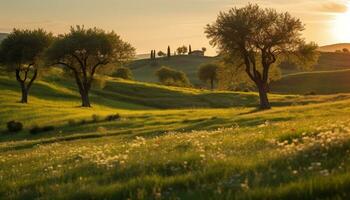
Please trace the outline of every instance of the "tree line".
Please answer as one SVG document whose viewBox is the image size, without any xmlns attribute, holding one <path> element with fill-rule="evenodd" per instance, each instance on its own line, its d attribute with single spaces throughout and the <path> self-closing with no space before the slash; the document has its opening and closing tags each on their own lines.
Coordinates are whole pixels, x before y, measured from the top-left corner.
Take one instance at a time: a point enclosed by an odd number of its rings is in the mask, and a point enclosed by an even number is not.
<svg viewBox="0 0 350 200">
<path fill-rule="evenodd" d="M 306 43 L 302 36 L 305 26 L 300 20 L 292 16 L 287 12 L 280 13 L 273 9 L 261 8 L 256 4 L 249 4 L 244 7 L 235 7 L 226 12 L 221 12 L 215 22 L 206 26 L 205 33 L 211 45 L 217 49 L 219 54 L 218 58 L 225 67 L 220 69 L 225 76 L 221 77 L 215 73 L 219 68 L 214 65 L 202 66 L 197 74 L 202 81 L 209 81 L 212 89 L 217 79 L 225 79 L 230 83 L 247 81 L 254 85 L 259 94 L 261 110 L 271 108 L 268 96 L 270 89 L 269 85 L 273 78 L 273 74 L 277 72 L 281 62 L 291 62 L 304 69 L 310 68 L 318 59 L 317 45 L 313 43 Z M 0 61 L 10 70 L 15 71 L 15 76 L 22 90 L 22 97 L 21 102 L 26 103 L 29 91 L 38 74 L 41 67 L 46 66 L 59 66 L 65 68 L 74 77 L 81 99 L 83 107 L 90 107 L 89 94 L 94 77 L 100 68 L 109 64 L 123 63 L 131 59 L 135 54 L 135 48 L 121 39 L 119 35 L 96 28 L 87 29 L 82 26 L 74 26 L 67 34 L 56 36 L 41 29 L 33 30 L 14 30 L 0 45 Z M 175 72 L 171 69 L 164 67 L 156 71 L 161 82 L 164 78 L 163 74 L 167 75 L 168 79 L 177 84 L 177 80 L 181 80 L 182 84 L 189 85 L 188 79 L 180 72 Z M 179 54 L 184 54 L 189 50 L 185 45 L 177 49 Z M 171 56 L 169 45 L 166 53 L 158 52 L 159 56 Z M 156 51 L 152 49 L 151 58 L 156 58 Z"/>
</svg>

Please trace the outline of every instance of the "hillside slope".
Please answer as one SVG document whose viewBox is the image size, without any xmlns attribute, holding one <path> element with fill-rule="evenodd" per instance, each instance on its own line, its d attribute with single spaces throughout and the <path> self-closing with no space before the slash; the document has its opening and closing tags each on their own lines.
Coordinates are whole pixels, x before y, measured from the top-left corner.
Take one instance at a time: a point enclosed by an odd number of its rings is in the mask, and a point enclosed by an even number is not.
<svg viewBox="0 0 350 200">
<path fill-rule="evenodd" d="M 283 76 L 281 80 L 273 84 L 273 92 L 282 93 L 286 94 L 287 93 L 292 92 L 296 94 L 303 94 L 306 92 L 314 91 L 319 92 L 322 94 L 329 94 L 339 92 L 346 92 L 350 91 L 346 87 L 346 81 L 342 71 L 336 72 L 338 70 L 350 69 L 350 54 L 329 52 L 322 52 L 318 64 L 314 66 L 313 73 L 311 73 L 306 77 L 303 76 L 299 78 L 298 75 L 304 74 L 291 66 L 285 66 L 282 70 Z M 133 71 L 136 80 L 148 82 L 158 82 L 157 78 L 155 75 L 155 71 L 162 66 L 169 66 L 175 68 L 175 69 L 184 71 L 188 76 L 191 82 L 195 85 L 201 85 L 201 83 L 198 79 L 197 72 L 200 65 L 206 63 L 215 62 L 218 58 L 210 57 L 182 56 L 175 56 L 170 59 L 162 58 L 157 59 L 156 65 L 148 59 L 134 61 L 129 66 Z M 327 72 L 331 73 L 328 81 L 323 82 L 318 75 L 318 72 Z M 295 85 L 294 89 L 290 90 L 286 86 L 289 84 Z M 309 84 L 312 82 L 320 82 L 320 85 L 315 84 L 311 86 Z M 291 75 L 295 75 L 292 78 L 286 75 Z M 339 85 L 337 82 L 338 78 L 340 82 Z M 323 73 L 323 76 L 327 77 L 327 75 Z M 307 81 L 303 79 L 307 77 Z M 328 84 L 325 87 L 324 84 Z"/>
<path fill-rule="evenodd" d="M 350 92 L 350 69 L 344 69 L 346 70 L 323 71 L 309 72 L 297 73 L 284 76 L 283 78 L 271 84 L 271 91 L 275 93 L 288 94 L 305 94 L 309 93 L 320 94 L 327 94 L 346 93 Z"/>
<path fill-rule="evenodd" d="M 346 49 L 350 50 L 350 43 L 338 43 L 340 44 L 335 44 L 323 46 L 318 49 L 319 51 L 324 52 L 334 52 L 338 50 L 342 50 L 341 51 L 345 48 L 348 48 Z"/>
<path fill-rule="evenodd" d="M 105 89 L 95 88 L 92 94 L 94 108 L 80 108 L 78 95 L 67 80 L 48 79 L 34 85 L 29 105 L 16 104 L 20 94 L 13 79 L 0 76 L 0 124 L 3 128 L 6 120 L 20 120 L 26 125 L 23 132 L 10 134 L 0 130 L 0 197 L 6 199 L 159 199 L 207 200 L 211 199 L 349 199 L 350 175 L 350 129 L 349 125 L 350 105 L 349 95 L 312 96 L 272 95 L 274 109 L 257 113 L 254 107 L 234 107 L 230 109 L 200 108 L 187 107 L 189 101 L 197 102 L 207 102 L 201 95 L 210 93 L 213 103 L 230 95 L 242 104 L 249 104 L 254 93 L 214 93 L 206 91 L 171 88 L 135 82 L 128 82 L 112 79 L 107 82 Z M 132 97 L 139 97 L 143 100 L 170 107 L 166 102 L 176 96 L 177 106 L 183 109 L 159 109 L 131 101 Z M 29 134 L 28 128 L 34 125 L 53 125 L 56 129 L 42 134 Z M 120 113 L 122 119 L 115 121 L 103 120 L 106 115 Z M 118 95 L 122 95 L 130 99 L 121 99 Z"/>
</svg>

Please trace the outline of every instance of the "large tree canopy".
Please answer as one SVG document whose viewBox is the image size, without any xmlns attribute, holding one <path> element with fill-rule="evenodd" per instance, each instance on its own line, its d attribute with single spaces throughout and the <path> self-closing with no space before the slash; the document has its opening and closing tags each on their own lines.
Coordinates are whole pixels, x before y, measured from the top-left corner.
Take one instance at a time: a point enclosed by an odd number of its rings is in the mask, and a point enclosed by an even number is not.
<svg viewBox="0 0 350 200">
<path fill-rule="evenodd" d="M 38 74 L 39 65 L 39 61 L 45 49 L 49 46 L 53 39 L 52 33 L 48 33 L 41 29 L 33 30 L 24 30 L 14 29 L 13 32 L 8 35 L 6 39 L 3 40 L 0 47 L 1 61 L 6 67 L 10 71 L 14 71 L 16 75 L 16 79 L 19 83 L 21 87 L 22 92 L 22 96 L 21 103 L 27 103 L 28 99 L 28 94 L 30 89 Z"/>
<path fill-rule="evenodd" d="M 248 6 L 240 8 L 235 7 L 227 12 L 221 12 L 217 18 L 216 22 L 206 27 L 206 33 L 212 45 L 219 48 L 221 54 L 235 67 L 244 66 L 246 73 L 255 84 L 259 92 L 260 98 L 260 109 L 269 109 L 270 105 L 267 94 L 269 90 L 269 78 L 271 67 L 284 59 L 296 61 L 303 67 L 311 66 L 318 58 L 316 51 L 317 45 L 313 43 L 307 44 L 301 36 L 304 26 L 300 20 L 293 17 L 288 13 L 279 13 L 273 9 L 262 9 L 257 5 L 249 4 Z"/>
<path fill-rule="evenodd" d="M 108 64 L 122 63 L 132 58 L 135 54 L 135 50 L 129 43 L 125 42 L 114 32 L 106 32 L 103 30 L 96 28 L 92 28 L 86 29 L 82 26 L 75 26 L 77 27 L 72 27 L 69 33 L 58 37 L 51 47 L 47 50 L 47 59 L 57 65 L 63 66 L 70 70 L 74 76 L 82 99 L 82 107 L 90 107 L 89 94 L 93 80 L 99 68 Z"/>
</svg>

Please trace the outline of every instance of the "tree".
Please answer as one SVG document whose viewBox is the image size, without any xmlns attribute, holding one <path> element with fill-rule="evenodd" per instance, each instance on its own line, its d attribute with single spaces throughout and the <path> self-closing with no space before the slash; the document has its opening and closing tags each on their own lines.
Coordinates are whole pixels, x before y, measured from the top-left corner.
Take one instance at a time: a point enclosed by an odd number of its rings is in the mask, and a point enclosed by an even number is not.
<svg viewBox="0 0 350 200">
<path fill-rule="evenodd" d="M 207 48 L 206 47 L 202 47 L 202 48 L 203 53 L 204 55 L 207 50 Z"/>
<path fill-rule="evenodd" d="M 221 12 L 218 17 L 215 23 L 207 25 L 205 33 L 210 40 L 211 45 L 219 48 L 220 54 L 227 58 L 227 62 L 237 63 L 231 66 L 240 66 L 241 62 L 245 68 L 245 72 L 254 83 L 259 91 L 261 109 L 269 109 L 270 105 L 267 93 L 269 92 L 269 76 L 271 67 L 275 65 L 282 59 L 288 59 L 301 64 L 298 66 L 309 67 L 318 60 L 317 45 L 313 43 L 306 44 L 300 34 L 304 30 L 304 26 L 300 20 L 292 17 L 289 13 L 278 13 L 273 9 L 263 9 L 256 5 L 250 4 L 241 8 L 233 8 L 227 12 Z"/>
<path fill-rule="evenodd" d="M 31 88 L 38 75 L 38 71 L 40 66 L 40 62 L 43 53 L 46 48 L 52 43 L 53 37 L 51 33 L 48 33 L 41 29 L 33 30 L 24 30 L 14 29 L 12 33 L 8 35 L 8 37 L 1 42 L 0 50 L 2 57 L 1 61 L 6 67 L 10 71 L 15 71 L 16 79 L 19 83 L 21 88 L 22 95 L 20 103 L 28 103 L 28 95 Z"/>
<path fill-rule="evenodd" d="M 345 53 L 349 53 L 349 49 L 348 48 L 344 48 L 341 50 Z"/>
<path fill-rule="evenodd" d="M 190 55 L 192 52 L 192 48 L 190 44 L 189 47 L 189 51 L 188 49 Z"/>
<path fill-rule="evenodd" d="M 71 27 L 70 32 L 58 38 L 48 50 L 46 54 L 48 60 L 53 61 L 55 65 L 62 66 L 69 70 L 74 76 L 81 98 L 83 107 L 90 107 L 89 93 L 96 73 L 104 66 L 108 64 L 120 64 L 132 58 L 135 54 L 135 49 L 130 44 L 125 42 L 114 32 L 106 32 L 103 30 L 96 28 L 92 28 L 86 29 L 82 26 Z"/>
<path fill-rule="evenodd" d="M 127 80 L 131 80 L 133 79 L 133 75 L 131 70 L 129 68 L 125 67 L 118 67 L 114 73 L 113 72 L 113 76 L 118 77 L 116 78 L 121 78 Z"/>
<path fill-rule="evenodd" d="M 163 57 L 167 55 L 162 51 L 160 51 L 157 53 L 159 57 Z"/>
<path fill-rule="evenodd" d="M 187 47 L 184 45 L 182 46 L 177 48 L 177 53 L 180 55 L 186 54 L 188 51 Z"/>
<path fill-rule="evenodd" d="M 167 57 L 170 58 L 171 56 L 171 51 L 170 46 L 168 46 L 167 51 Z"/>
<path fill-rule="evenodd" d="M 198 78 L 205 83 L 208 83 L 209 81 L 212 90 L 214 89 L 214 85 L 218 80 L 218 74 L 219 66 L 218 64 L 210 63 L 209 64 L 205 64 L 201 65 L 198 71 Z"/>
<path fill-rule="evenodd" d="M 172 68 L 163 66 L 156 71 L 156 75 L 161 83 L 166 85 L 173 86 L 186 87 L 191 85 L 185 73 L 181 71 L 178 71 Z"/>
</svg>

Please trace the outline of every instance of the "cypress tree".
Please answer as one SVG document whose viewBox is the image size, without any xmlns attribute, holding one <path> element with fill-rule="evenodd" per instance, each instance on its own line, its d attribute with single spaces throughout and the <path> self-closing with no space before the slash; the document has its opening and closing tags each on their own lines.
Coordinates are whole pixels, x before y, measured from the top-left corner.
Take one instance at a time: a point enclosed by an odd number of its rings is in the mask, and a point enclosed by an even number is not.
<svg viewBox="0 0 350 200">
<path fill-rule="evenodd" d="M 188 52 L 189 56 L 192 52 L 191 45 L 189 45 L 189 54 Z"/>
<path fill-rule="evenodd" d="M 171 57 L 171 53 L 170 46 L 168 46 L 167 53 L 167 57 L 170 58 Z"/>
</svg>

